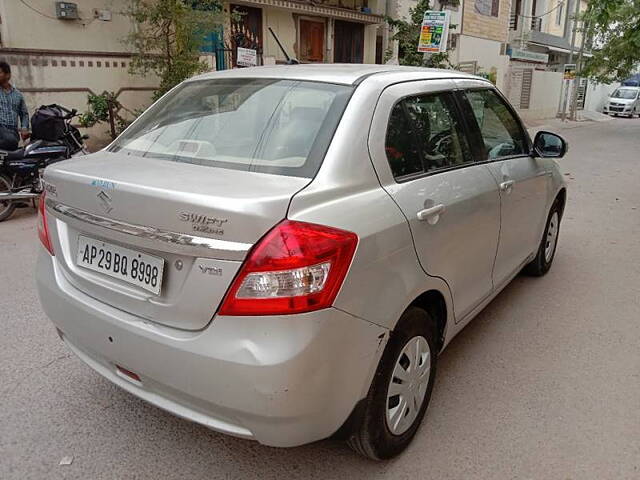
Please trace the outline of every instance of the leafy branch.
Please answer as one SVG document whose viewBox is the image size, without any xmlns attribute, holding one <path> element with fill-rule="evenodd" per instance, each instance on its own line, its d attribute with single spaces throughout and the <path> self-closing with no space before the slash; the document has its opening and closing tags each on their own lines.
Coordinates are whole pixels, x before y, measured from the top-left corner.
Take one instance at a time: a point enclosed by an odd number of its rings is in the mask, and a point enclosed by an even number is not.
<svg viewBox="0 0 640 480">
<path fill-rule="evenodd" d="M 625 80 L 640 67 L 640 0 L 593 0 L 588 3 L 587 10 L 582 14 L 583 26 L 583 35 L 592 42 L 592 57 L 587 59 L 581 74 L 602 83 Z"/>
<path fill-rule="evenodd" d="M 158 98 L 180 82 L 196 74 L 204 72 L 208 69 L 208 65 L 200 59 L 200 51 L 206 34 L 220 28 L 223 20 L 222 13 L 222 5 L 219 0 L 133 0 L 127 13 L 136 25 L 135 30 L 125 38 L 124 42 L 132 47 L 134 54 L 130 68 L 131 73 L 144 75 L 153 72 L 160 78 L 159 88 L 154 94 L 154 99 Z"/>
<path fill-rule="evenodd" d="M 117 99 L 116 93 L 106 91 L 99 95 L 92 94 L 88 94 L 88 111 L 79 116 L 79 123 L 81 127 L 86 128 L 92 127 L 101 123 L 108 123 L 110 127 L 110 135 L 113 140 L 120 133 L 136 118 L 142 113 L 138 110 L 132 111 L 123 106 Z M 122 112 L 130 114 L 126 118 Z"/>
</svg>

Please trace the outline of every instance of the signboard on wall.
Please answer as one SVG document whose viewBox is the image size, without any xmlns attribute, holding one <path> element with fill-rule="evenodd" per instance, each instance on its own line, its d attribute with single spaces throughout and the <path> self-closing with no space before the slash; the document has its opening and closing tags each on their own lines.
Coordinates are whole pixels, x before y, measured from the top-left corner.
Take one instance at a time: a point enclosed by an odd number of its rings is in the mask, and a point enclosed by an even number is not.
<svg viewBox="0 0 640 480">
<path fill-rule="evenodd" d="M 549 55 L 532 51 L 509 47 L 507 50 L 507 53 L 512 60 L 518 60 L 530 62 L 543 63 L 548 63 Z"/>
<path fill-rule="evenodd" d="M 564 80 L 574 80 L 576 77 L 576 64 L 566 64 L 564 65 L 564 69 L 563 76 Z"/>
<path fill-rule="evenodd" d="M 418 52 L 423 53 L 438 53 L 446 51 L 448 33 L 449 27 L 450 15 L 450 11 L 426 11 L 423 17 L 418 46 Z"/>
<path fill-rule="evenodd" d="M 236 64 L 239 66 L 243 66 L 248 67 L 257 65 L 257 51 L 254 49 L 250 49 L 239 47 L 237 49 L 237 59 Z"/>
</svg>

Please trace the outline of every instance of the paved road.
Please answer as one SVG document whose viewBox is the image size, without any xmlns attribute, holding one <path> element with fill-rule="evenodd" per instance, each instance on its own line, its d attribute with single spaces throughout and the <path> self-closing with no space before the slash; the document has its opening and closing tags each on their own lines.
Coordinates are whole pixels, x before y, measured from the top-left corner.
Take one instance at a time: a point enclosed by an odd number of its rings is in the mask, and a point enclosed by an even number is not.
<svg viewBox="0 0 640 480">
<path fill-rule="evenodd" d="M 103 479 L 128 478 L 277 479 L 289 478 L 498 479 L 640 479 L 640 120 L 615 120 L 563 131 L 573 147 L 562 163 L 570 191 L 556 262 L 550 273 L 543 279 L 518 278 L 443 352 L 432 402 L 425 423 L 407 453 L 389 463 L 374 463 L 357 457 L 341 443 L 328 441 L 289 450 L 275 449 L 218 434 L 160 411 L 111 385 L 67 352 L 38 306 L 32 274 L 37 246 L 33 212 L 23 212 L 0 227 L 0 479 L 56 478 Z M 71 466 L 57 466 L 64 456 L 74 456 Z"/>
</svg>

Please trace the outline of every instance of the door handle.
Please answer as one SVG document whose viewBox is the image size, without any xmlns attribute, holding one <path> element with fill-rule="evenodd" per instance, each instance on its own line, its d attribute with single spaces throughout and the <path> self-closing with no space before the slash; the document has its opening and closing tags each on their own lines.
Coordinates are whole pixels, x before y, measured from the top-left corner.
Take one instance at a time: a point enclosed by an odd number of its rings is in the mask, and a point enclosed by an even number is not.
<svg viewBox="0 0 640 480">
<path fill-rule="evenodd" d="M 438 204 L 436 205 L 422 210 L 417 213 L 417 217 L 419 221 L 427 221 L 431 226 L 437 223 L 441 214 L 443 214 L 445 210 L 444 204 Z"/>
<path fill-rule="evenodd" d="M 499 186 L 501 191 L 508 193 L 510 193 L 515 183 L 514 180 L 503 181 Z"/>
</svg>

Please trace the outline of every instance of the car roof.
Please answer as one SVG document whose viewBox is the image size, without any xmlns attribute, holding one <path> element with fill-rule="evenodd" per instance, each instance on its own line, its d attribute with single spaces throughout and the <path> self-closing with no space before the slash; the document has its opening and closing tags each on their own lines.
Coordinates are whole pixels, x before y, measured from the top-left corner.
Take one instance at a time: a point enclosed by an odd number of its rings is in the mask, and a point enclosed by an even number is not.
<svg viewBox="0 0 640 480">
<path fill-rule="evenodd" d="M 239 68 L 207 73 L 194 77 L 190 80 L 234 78 L 271 78 L 314 81 L 348 85 L 357 85 L 369 77 L 384 73 L 389 77 L 389 83 L 400 81 L 405 77 L 415 80 L 417 76 L 421 79 L 452 78 L 484 80 L 483 78 L 461 72 L 450 70 L 392 65 L 362 64 L 298 64 L 296 65 L 281 65 Z"/>
</svg>

